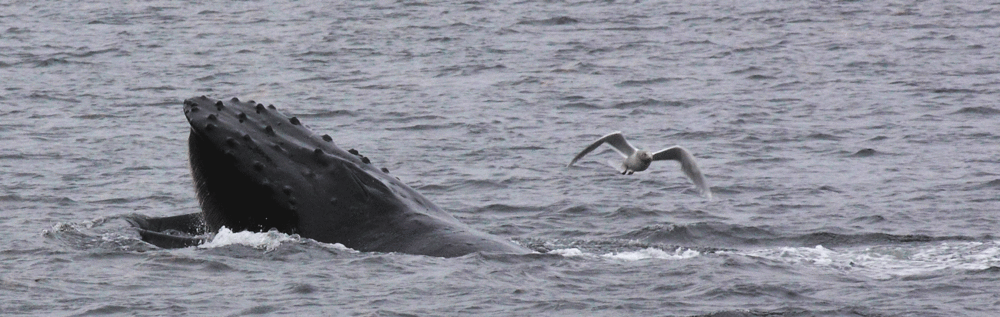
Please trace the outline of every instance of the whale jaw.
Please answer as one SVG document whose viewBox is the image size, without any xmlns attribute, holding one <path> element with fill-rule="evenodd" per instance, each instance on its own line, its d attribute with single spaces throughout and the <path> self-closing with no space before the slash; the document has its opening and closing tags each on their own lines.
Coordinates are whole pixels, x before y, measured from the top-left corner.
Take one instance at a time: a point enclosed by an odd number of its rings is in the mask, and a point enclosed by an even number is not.
<svg viewBox="0 0 1000 317">
<path fill-rule="evenodd" d="M 189 223 L 202 219 L 206 231 L 215 232 L 224 226 L 235 231 L 266 231 L 273 229 L 328 243 L 339 243 L 360 251 L 395 252 L 450 257 L 476 252 L 505 253 L 527 253 L 531 251 L 509 241 L 476 230 L 466 226 L 396 178 L 388 175 L 386 170 L 373 167 L 370 160 L 354 151 L 345 151 L 336 146 L 329 135 L 318 135 L 303 125 L 298 118 L 285 116 L 274 107 L 234 98 L 228 101 L 216 100 L 203 96 L 184 100 L 184 112 L 190 124 L 189 157 L 196 191 L 202 210 L 201 217 L 181 216 L 185 221 L 159 221 L 165 218 L 147 218 L 132 223 L 145 235 L 164 241 L 163 232 L 179 228 L 166 228 L 177 222 L 189 227 Z M 163 244 L 183 246 L 195 243 L 191 238 L 178 237 L 177 241 Z"/>
</svg>

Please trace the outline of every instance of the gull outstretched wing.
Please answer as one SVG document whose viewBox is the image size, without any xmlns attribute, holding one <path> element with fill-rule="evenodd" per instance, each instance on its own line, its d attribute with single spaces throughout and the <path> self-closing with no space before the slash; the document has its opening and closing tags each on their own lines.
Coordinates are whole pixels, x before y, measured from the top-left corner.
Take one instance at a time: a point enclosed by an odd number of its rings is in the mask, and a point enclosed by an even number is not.
<svg viewBox="0 0 1000 317">
<path fill-rule="evenodd" d="M 633 154 L 637 149 L 630 144 L 624 137 L 620 131 L 617 131 L 600 138 L 576 155 L 568 165 L 571 166 L 580 159 L 604 143 L 608 143 L 610 145 L 620 154 L 624 157 L 627 157 Z"/>
<path fill-rule="evenodd" d="M 674 160 L 680 162 L 683 173 L 695 184 L 698 189 L 706 198 L 711 199 L 712 195 L 710 188 L 697 165 L 692 155 L 686 150 L 679 146 L 674 146 L 658 151 L 652 155 L 654 161 L 665 160 Z"/>
</svg>

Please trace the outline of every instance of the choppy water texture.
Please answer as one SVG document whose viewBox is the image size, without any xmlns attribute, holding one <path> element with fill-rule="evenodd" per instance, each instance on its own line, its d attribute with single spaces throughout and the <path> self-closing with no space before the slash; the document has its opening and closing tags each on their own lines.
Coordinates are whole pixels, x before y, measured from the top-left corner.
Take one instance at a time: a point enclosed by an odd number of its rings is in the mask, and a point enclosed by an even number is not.
<svg viewBox="0 0 1000 317">
<path fill-rule="evenodd" d="M 1000 226 L 1000 48 L 1000 4 L 977 1 L 763 1 L 521 2 L 311 1 L 65 2 L 8 1 L 0 4 L 0 247 L 0 315 L 269 315 L 393 316 L 456 315 L 535 316 L 843 316 L 992 316 L 1000 306 L 1000 245 L 994 233 Z M 203 247 L 164 251 L 143 243 L 120 217 L 130 213 L 164 216 L 198 211 L 187 165 L 182 99 L 199 95 L 246 98 L 273 104 L 347 148 L 355 148 L 468 224 L 541 251 L 527 256 L 473 255 L 452 259 L 396 254 L 361 253 L 278 233 L 225 233 Z M 619 129 L 637 146 L 657 149 L 679 143 L 694 153 L 716 195 L 710 202 L 698 196 L 675 163 L 656 164 L 647 172 L 622 177 L 604 163 L 617 155 L 605 148 L 567 169 L 569 159 L 595 138 Z"/>
</svg>

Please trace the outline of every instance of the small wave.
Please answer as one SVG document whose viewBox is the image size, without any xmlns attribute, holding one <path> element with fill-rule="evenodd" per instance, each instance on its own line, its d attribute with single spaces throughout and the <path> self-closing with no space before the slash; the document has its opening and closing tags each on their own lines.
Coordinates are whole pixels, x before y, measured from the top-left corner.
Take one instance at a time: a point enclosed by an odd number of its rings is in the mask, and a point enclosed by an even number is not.
<svg viewBox="0 0 1000 317">
<path fill-rule="evenodd" d="M 699 45 L 714 45 L 716 44 L 708 40 L 690 40 L 688 41 L 684 41 L 677 44 L 678 46 Z"/>
<path fill-rule="evenodd" d="M 525 84 L 536 85 L 542 83 L 543 79 L 537 77 L 531 76 L 522 76 L 521 78 L 516 80 L 510 81 L 501 81 L 496 83 L 495 85 L 500 86 L 516 86 Z"/>
<path fill-rule="evenodd" d="M 236 244 L 249 246 L 258 249 L 263 249 L 267 251 L 275 250 L 282 242 L 291 241 L 296 241 L 298 238 L 273 230 L 264 233 L 247 231 L 233 232 L 230 228 L 222 227 L 211 240 L 198 246 L 200 248 L 214 248 Z"/>
<path fill-rule="evenodd" d="M 8 194 L 6 195 L 0 195 L 0 202 L 14 202 L 27 201 L 31 201 L 15 194 Z"/>
<path fill-rule="evenodd" d="M 435 77 L 464 76 L 469 76 L 479 74 L 488 71 L 503 70 L 507 68 L 504 64 L 486 65 L 478 65 L 451 66 L 442 68 Z"/>
<path fill-rule="evenodd" d="M 596 72 L 603 67 L 596 64 L 584 62 L 569 62 L 554 67 L 550 72 L 557 73 L 581 73 Z"/>
<path fill-rule="evenodd" d="M 897 64 L 887 61 L 881 60 L 883 61 L 868 62 L 870 61 L 857 61 L 848 63 L 844 66 L 851 68 L 872 69 L 881 69 L 899 66 Z"/>
<path fill-rule="evenodd" d="M 274 230 L 266 232 L 258 232 L 244 231 L 234 232 L 230 229 L 222 226 L 211 240 L 196 247 L 207 249 L 222 247 L 232 245 L 242 245 L 267 251 L 271 251 L 277 248 L 284 242 L 301 242 L 304 240 L 297 235 L 290 235 Z M 339 251 L 343 251 L 358 252 L 339 243 L 317 243 L 323 247 Z"/>
<path fill-rule="evenodd" d="M 857 217 L 848 221 L 851 223 L 874 224 L 877 223 L 881 223 L 886 221 L 886 218 L 880 215 L 871 215 L 873 216 L 867 216 Z"/>
<path fill-rule="evenodd" d="M 612 27 L 604 29 L 604 30 L 617 32 L 624 31 L 628 32 L 633 31 L 663 31 L 670 30 L 672 27 L 665 25 L 659 26 L 638 26 L 616 27 Z"/>
<path fill-rule="evenodd" d="M 753 158 L 741 160 L 739 164 L 763 164 L 772 165 L 778 163 L 788 162 L 793 160 L 791 158 L 779 157 L 768 157 L 766 158 Z"/>
<path fill-rule="evenodd" d="M 9 34 L 26 34 L 31 32 L 30 30 L 26 28 L 10 27 L 5 32 Z"/>
<path fill-rule="evenodd" d="M 448 129 L 456 127 L 462 125 L 458 123 L 447 123 L 445 124 L 421 124 L 405 126 L 397 127 L 391 127 L 385 128 L 385 130 L 392 131 L 424 131 L 437 130 Z"/>
<path fill-rule="evenodd" d="M 644 99 L 642 100 L 632 101 L 617 103 L 613 107 L 617 109 L 630 109 L 646 107 L 682 107 L 687 106 L 684 102 L 676 101 L 663 101 L 655 99 Z"/>
<path fill-rule="evenodd" d="M 731 71 L 725 73 L 728 74 L 738 75 L 742 74 L 755 73 L 757 72 L 764 71 L 764 69 L 758 67 L 752 66 L 748 67 L 747 67 Z"/>
<path fill-rule="evenodd" d="M 807 136 L 807 138 L 817 140 L 828 140 L 832 141 L 841 140 L 842 138 L 838 136 L 830 134 L 824 133 L 812 133 Z"/>
<path fill-rule="evenodd" d="M 68 64 L 72 63 L 71 62 L 64 58 L 49 58 L 47 59 L 41 60 L 36 62 L 35 65 L 37 67 L 47 67 L 57 65 Z"/>
<path fill-rule="evenodd" d="M 396 87 L 397 86 L 389 85 L 377 84 L 373 84 L 371 85 L 367 85 L 355 86 L 356 89 L 367 90 L 383 90 L 392 89 Z"/>
<path fill-rule="evenodd" d="M 447 119 L 446 117 L 437 115 L 417 115 L 408 113 L 398 112 L 387 112 L 380 117 L 373 121 L 378 123 L 387 122 L 408 123 L 416 121 L 430 121 L 443 120 Z"/>
<path fill-rule="evenodd" d="M 877 154 L 876 150 L 870 148 L 866 148 L 858 151 L 851 155 L 853 157 L 869 157 L 873 156 Z"/>
<path fill-rule="evenodd" d="M 107 53 L 119 52 L 120 50 L 116 48 L 105 48 L 107 49 L 90 50 L 86 50 L 81 52 L 75 53 L 67 53 L 68 56 L 80 58 L 93 56 L 102 54 Z"/>
<path fill-rule="evenodd" d="M 531 211 L 536 210 L 532 207 L 526 206 L 521 206 L 509 204 L 498 204 L 494 203 L 473 209 L 472 213 L 478 214 L 483 213 L 507 213 L 520 212 Z"/>
<path fill-rule="evenodd" d="M 126 88 L 127 91 L 155 91 L 159 92 L 166 91 L 173 91 L 177 90 L 177 88 L 173 86 L 167 85 L 162 85 L 164 86 L 160 86 L 138 87 L 134 87 Z"/>
<path fill-rule="evenodd" d="M 444 188 L 449 191 L 470 190 L 496 190 L 509 188 L 508 186 L 495 180 L 489 179 L 468 179 L 470 180 L 451 181 L 443 184 Z"/>
<path fill-rule="evenodd" d="M 560 249 L 549 251 L 548 254 L 555 254 L 560 255 L 566 257 L 576 257 L 593 256 L 593 254 L 585 253 L 581 250 L 577 248 L 569 248 L 567 249 Z"/>
<path fill-rule="evenodd" d="M 945 270 L 958 270 L 974 272 L 980 272 L 1000 265 L 1000 243 L 994 242 L 974 242 L 927 244 L 912 246 L 903 246 L 895 245 L 871 247 L 860 249 L 833 250 L 819 245 L 812 247 L 786 247 L 746 251 L 720 251 L 719 253 L 739 254 L 799 265 L 811 265 L 828 267 L 845 272 L 858 272 L 879 279 L 886 279 L 929 274 Z"/>
<path fill-rule="evenodd" d="M 612 253 L 608 253 L 601 256 L 607 258 L 629 261 L 634 261 L 650 259 L 655 259 L 676 260 L 693 258 L 702 254 L 698 251 L 689 249 L 679 248 L 676 249 L 672 252 L 668 252 L 660 249 L 652 248 L 647 248 L 642 250 Z"/>
<path fill-rule="evenodd" d="M 153 249 L 154 247 L 129 234 L 129 230 L 119 222 L 114 221 L 122 218 L 119 216 L 111 216 L 78 223 L 56 223 L 49 229 L 43 230 L 42 235 L 47 238 L 54 239 L 65 245 L 78 250 L 97 251 L 102 251 L 114 253 L 121 252 L 145 252 Z"/>
<path fill-rule="evenodd" d="M 557 107 L 560 109 L 579 109 L 588 110 L 597 109 L 601 109 L 601 107 L 590 103 L 582 102 L 574 102 L 566 104 Z"/>
<path fill-rule="evenodd" d="M 958 88 L 938 88 L 940 89 L 935 89 L 931 91 L 934 93 L 958 93 L 967 94 L 976 93 L 980 93 L 980 91 L 970 89 Z"/>
<path fill-rule="evenodd" d="M 641 207 L 633 206 L 628 206 L 624 207 L 620 207 L 606 217 L 615 218 L 627 219 L 634 218 L 642 218 L 655 217 L 660 215 L 660 212 L 654 209 L 649 209 Z"/>
<path fill-rule="evenodd" d="M 777 79 L 777 77 L 773 76 L 763 75 L 759 74 L 756 74 L 748 76 L 747 75 L 746 79 L 751 80 L 770 80 Z"/>
<path fill-rule="evenodd" d="M 719 311 L 708 314 L 692 316 L 693 317 L 759 317 L 763 316 L 778 317 L 805 316 L 887 316 L 877 312 L 871 308 L 851 306 L 843 308 L 829 310 L 805 309 L 794 306 L 773 309 L 726 310 Z"/>
<path fill-rule="evenodd" d="M 654 260 L 679 260 L 692 258 L 702 255 L 699 251 L 679 247 L 672 252 L 665 251 L 661 249 L 649 247 L 641 250 L 617 252 L 611 252 L 600 255 L 585 252 L 577 248 L 558 249 L 547 252 L 553 254 L 560 255 L 564 257 L 575 257 L 600 258 L 627 261 Z"/>
<path fill-rule="evenodd" d="M 991 188 L 996 189 L 1000 189 L 1000 179 L 995 179 L 993 180 L 985 183 L 972 186 L 972 189 L 989 189 Z"/>
<path fill-rule="evenodd" d="M 550 25 L 566 25 L 578 23 L 579 21 L 576 19 L 565 16 L 555 17 L 547 19 L 539 20 L 524 20 L 517 22 L 517 24 L 524 25 L 549 26 Z"/>
<path fill-rule="evenodd" d="M 615 85 L 618 87 L 638 87 L 650 85 L 664 84 L 665 83 L 677 80 L 680 80 L 680 78 L 665 78 L 659 77 L 661 78 L 657 78 L 642 80 L 626 80 Z"/>
<path fill-rule="evenodd" d="M 991 107 L 983 106 L 977 107 L 965 107 L 959 110 L 954 112 L 953 114 L 958 114 L 979 115 L 990 115 L 988 116 L 996 115 L 1000 115 L 1000 110 Z"/>
<path fill-rule="evenodd" d="M 314 113 L 308 114 L 300 114 L 299 117 L 302 118 L 325 118 L 348 117 L 355 117 L 358 115 L 354 112 L 349 110 L 341 109 L 336 110 L 320 110 Z"/>
<path fill-rule="evenodd" d="M 442 42 L 442 43 L 446 42 L 450 42 L 456 40 L 456 38 L 450 37 L 434 37 L 426 40 L 428 42 Z"/>
<path fill-rule="evenodd" d="M 973 237 L 959 236 L 897 235 L 882 233 L 858 233 L 850 234 L 826 232 L 818 232 L 796 235 L 787 235 L 752 226 L 743 226 L 728 224 L 720 222 L 702 222 L 682 225 L 665 225 L 649 226 L 630 232 L 618 237 L 620 239 L 642 241 L 646 243 L 712 247 L 771 246 L 813 246 L 817 245 L 838 246 L 886 245 L 890 244 L 931 242 L 942 241 L 974 241 Z"/>
</svg>

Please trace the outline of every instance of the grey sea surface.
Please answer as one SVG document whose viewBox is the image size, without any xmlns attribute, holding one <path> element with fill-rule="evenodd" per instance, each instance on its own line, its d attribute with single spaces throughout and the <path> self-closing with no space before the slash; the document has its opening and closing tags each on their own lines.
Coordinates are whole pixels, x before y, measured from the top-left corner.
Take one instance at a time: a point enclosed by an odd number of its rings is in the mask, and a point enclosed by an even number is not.
<svg viewBox="0 0 1000 317">
<path fill-rule="evenodd" d="M 1000 3 L 987 1 L 413 1 L 13 1 L 0 4 L 0 316 L 241 316 L 246 315 L 375 316 L 996 316 L 1000 305 L 1000 89 Z M 169 216 L 199 211 L 188 166 L 183 99 L 203 95 L 270 103 L 346 148 L 355 148 L 470 226 L 536 249 L 533 255 L 470 255 L 450 259 L 402 254 L 361 252 L 280 233 L 222 232 L 203 246 L 169 250 L 146 245 L 123 219 L 125 215 Z M 715 195 L 713 200 L 702 199 L 675 162 L 657 162 L 646 172 L 620 176 L 604 162 L 618 155 L 605 146 L 568 168 L 568 160 L 598 137 L 620 129 L 635 146 L 655 150 L 678 144 L 693 152 Z"/>
</svg>

